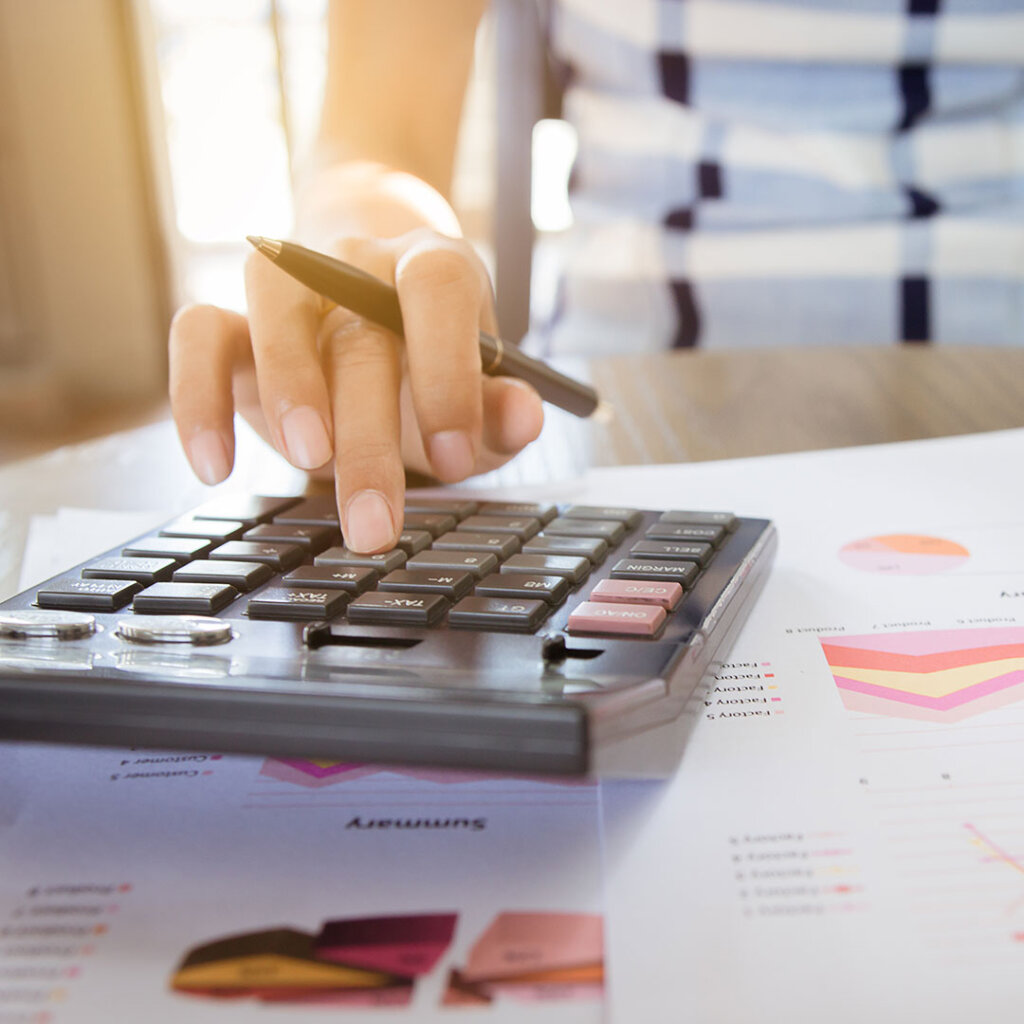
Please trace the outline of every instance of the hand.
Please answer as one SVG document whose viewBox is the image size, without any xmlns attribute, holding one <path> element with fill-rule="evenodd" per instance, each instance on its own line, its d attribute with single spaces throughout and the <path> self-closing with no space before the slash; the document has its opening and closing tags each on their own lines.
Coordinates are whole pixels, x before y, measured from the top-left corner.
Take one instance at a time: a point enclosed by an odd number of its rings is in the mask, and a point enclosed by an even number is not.
<svg viewBox="0 0 1024 1024">
<path fill-rule="evenodd" d="M 485 269 L 469 244 L 422 228 L 393 239 L 342 239 L 330 247 L 330 253 L 396 285 L 407 335 L 404 342 L 389 331 L 326 302 L 254 251 L 246 261 L 246 278 L 249 318 L 213 306 L 189 306 L 177 313 L 170 331 L 170 389 L 172 410 L 185 452 L 196 474 L 209 485 L 229 475 L 234 452 L 233 414 L 236 409 L 295 466 L 306 470 L 333 469 L 344 541 L 355 550 L 372 553 L 393 547 L 403 526 L 404 466 L 451 483 L 500 466 L 539 434 L 543 420 L 542 404 L 534 389 L 515 379 L 483 376 L 477 340 L 480 328 L 496 334 L 491 288 Z"/>
</svg>

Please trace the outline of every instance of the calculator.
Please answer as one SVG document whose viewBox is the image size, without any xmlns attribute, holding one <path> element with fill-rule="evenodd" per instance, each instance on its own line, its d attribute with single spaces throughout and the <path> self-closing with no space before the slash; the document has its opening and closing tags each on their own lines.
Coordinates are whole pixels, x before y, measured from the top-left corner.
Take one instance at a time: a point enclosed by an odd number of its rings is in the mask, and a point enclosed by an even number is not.
<svg viewBox="0 0 1024 1024">
<path fill-rule="evenodd" d="M 777 539 L 772 523 L 727 512 L 488 501 L 453 492 L 449 498 L 407 496 L 403 530 L 394 550 L 365 556 L 345 548 L 333 496 L 242 496 L 216 499 L 0 604 L 0 736 L 4 739 L 193 750 L 556 775 L 660 775 L 672 769 L 695 717 L 690 698 L 727 653 L 768 574 Z"/>
</svg>

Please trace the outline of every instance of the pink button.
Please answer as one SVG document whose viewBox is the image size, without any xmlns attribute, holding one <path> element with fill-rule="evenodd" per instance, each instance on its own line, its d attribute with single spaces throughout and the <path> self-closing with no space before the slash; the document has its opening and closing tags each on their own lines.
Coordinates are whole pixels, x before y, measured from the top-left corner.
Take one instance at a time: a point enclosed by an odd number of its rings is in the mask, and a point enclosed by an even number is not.
<svg viewBox="0 0 1024 1024">
<path fill-rule="evenodd" d="M 679 583 L 670 581 L 651 581 L 604 579 L 595 586 L 590 596 L 590 601 L 636 604 L 648 604 L 657 605 L 670 611 L 676 607 L 683 594 L 683 589 Z"/>
<path fill-rule="evenodd" d="M 568 623 L 569 632 L 621 634 L 644 636 L 655 635 L 667 617 L 665 610 L 658 606 L 632 605 L 595 602 L 582 602 L 570 615 Z"/>
</svg>

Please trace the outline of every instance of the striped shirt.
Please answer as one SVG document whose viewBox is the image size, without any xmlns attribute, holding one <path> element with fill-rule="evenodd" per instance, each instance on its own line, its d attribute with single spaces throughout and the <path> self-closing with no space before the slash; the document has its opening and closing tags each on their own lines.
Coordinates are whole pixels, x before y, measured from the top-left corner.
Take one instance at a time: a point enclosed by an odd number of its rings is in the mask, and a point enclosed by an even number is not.
<svg viewBox="0 0 1024 1024">
<path fill-rule="evenodd" d="M 1021 343 L 1024 331 L 1024 0 L 594 0 L 556 0 L 550 26 L 550 47 L 566 71 L 565 117 L 576 126 L 580 142 L 571 185 L 575 225 L 561 241 L 562 274 L 547 342 L 554 352 L 615 352 L 679 347 L 918 342 Z"/>
</svg>

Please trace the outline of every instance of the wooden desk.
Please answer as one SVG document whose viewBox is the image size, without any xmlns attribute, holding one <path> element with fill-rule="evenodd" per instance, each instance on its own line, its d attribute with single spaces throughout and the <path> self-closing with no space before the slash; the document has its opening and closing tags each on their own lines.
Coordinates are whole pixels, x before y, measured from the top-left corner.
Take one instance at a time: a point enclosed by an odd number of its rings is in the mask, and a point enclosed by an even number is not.
<svg viewBox="0 0 1024 1024">
<path fill-rule="evenodd" d="M 959 434 L 1024 426 L 1024 349 L 924 347 L 906 346 L 893 348 L 793 349 L 710 353 L 698 351 L 599 359 L 565 368 L 589 377 L 617 412 L 609 423 L 584 422 L 552 409 L 542 438 L 505 469 L 480 481 L 490 486 L 571 479 L 591 466 L 707 460 Z M 168 516 L 197 504 L 212 493 L 193 478 L 181 453 L 171 423 L 163 422 L 0 467 L 0 599 L 15 591 L 30 516 L 51 513 L 62 506 L 114 509 L 167 510 Z M 236 473 L 213 492 L 246 491 L 287 493 L 303 489 L 306 479 L 247 432 L 240 432 Z"/>
</svg>

